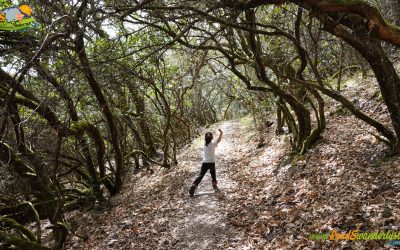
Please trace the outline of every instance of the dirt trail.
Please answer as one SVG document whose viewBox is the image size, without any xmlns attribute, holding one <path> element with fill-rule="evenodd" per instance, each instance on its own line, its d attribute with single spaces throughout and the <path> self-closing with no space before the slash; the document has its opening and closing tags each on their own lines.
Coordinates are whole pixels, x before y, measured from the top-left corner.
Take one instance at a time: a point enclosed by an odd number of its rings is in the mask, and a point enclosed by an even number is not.
<svg viewBox="0 0 400 250">
<path fill-rule="evenodd" d="M 260 198 L 254 195 L 255 189 L 267 196 L 274 187 L 273 179 L 280 175 L 273 172 L 287 153 L 288 148 L 286 143 L 282 140 L 274 138 L 273 129 L 266 136 L 267 147 L 257 149 L 255 139 L 250 135 L 255 135 L 248 125 L 244 125 L 238 120 L 231 120 L 212 126 L 209 130 L 216 131 L 218 127 L 224 131 L 223 139 L 216 149 L 217 158 L 216 163 L 216 168 L 219 191 L 214 191 L 211 185 L 211 177 L 208 171 L 200 184 L 193 199 L 188 197 L 188 187 L 200 170 L 203 142 L 203 138 L 197 139 L 202 143 L 194 143 L 191 152 L 196 155 L 191 157 L 187 153 L 183 152 L 180 166 L 189 171 L 189 178 L 182 187 L 183 190 L 181 194 L 187 202 L 182 203 L 182 208 L 175 218 L 171 216 L 172 226 L 172 237 L 178 242 L 173 249 L 247 249 L 252 243 L 247 241 L 245 234 L 246 227 L 243 223 L 242 212 L 234 210 L 239 207 L 246 208 L 248 204 Z M 179 203 L 179 199 L 174 202 Z"/>
<path fill-rule="evenodd" d="M 240 147 L 246 148 L 246 145 L 239 145 L 238 142 L 242 142 L 243 132 L 243 128 L 239 121 L 230 121 L 222 123 L 220 127 L 224 133 L 223 139 L 219 144 L 216 150 L 216 168 L 219 190 L 213 190 L 211 183 L 211 178 L 208 171 L 199 186 L 193 198 L 187 198 L 188 204 L 181 212 L 182 217 L 177 220 L 173 224 L 173 233 L 179 242 L 176 248 L 195 249 L 211 249 L 215 247 L 223 247 L 229 229 L 226 216 L 225 207 L 229 199 L 230 191 L 236 189 L 238 185 L 231 177 L 232 165 L 239 160 L 240 154 L 237 153 Z M 188 185 L 196 175 L 200 169 L 201 159 L 184 163 L 189 169 L 193 178 L 187 181 Z M 215 129 L 212 126 L 211 130 Z M 199 150 L 194 151 L 199 152 Z"/>
</svg>

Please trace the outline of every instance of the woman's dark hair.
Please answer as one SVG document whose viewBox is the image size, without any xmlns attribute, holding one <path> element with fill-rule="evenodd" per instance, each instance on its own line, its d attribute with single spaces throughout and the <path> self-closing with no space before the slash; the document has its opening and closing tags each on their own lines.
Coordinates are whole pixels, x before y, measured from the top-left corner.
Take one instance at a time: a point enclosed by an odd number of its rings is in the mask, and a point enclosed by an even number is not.
<svg viewBox="0 0 400 250">
<path fill-rule="evenodd" d="M 213 137 L 212 133 L 210 132 L 206 132 L 205 135 L 205 144 L 206 146 L 212 141 Z"/>
</svg>

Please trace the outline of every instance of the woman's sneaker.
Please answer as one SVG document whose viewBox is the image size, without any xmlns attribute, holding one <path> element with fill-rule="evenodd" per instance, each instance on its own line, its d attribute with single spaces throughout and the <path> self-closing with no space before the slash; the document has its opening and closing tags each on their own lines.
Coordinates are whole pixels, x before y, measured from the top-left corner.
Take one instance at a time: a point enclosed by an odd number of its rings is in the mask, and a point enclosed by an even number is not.
<svg viewBox="0 0 400 250">
<path fill-rule="evenodd" d="M 196 185 L 192 185 L 190 188 L 189 193 L 191 198 L 192 197 L 194 196 L 194 193 L 197 187 Z"/>
<path fill-rule="evenodd" d="M 217 182 L 217 181 L 213 182 L 212 181 L 212 186 L 214 189 L 218 189 Z"/>
</svg>

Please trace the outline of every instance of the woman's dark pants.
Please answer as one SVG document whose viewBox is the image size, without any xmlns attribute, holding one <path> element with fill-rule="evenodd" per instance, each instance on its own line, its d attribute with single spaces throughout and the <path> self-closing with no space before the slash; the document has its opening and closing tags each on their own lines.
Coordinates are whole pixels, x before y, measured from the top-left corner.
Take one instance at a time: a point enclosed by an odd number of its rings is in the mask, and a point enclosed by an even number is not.
<svg viewBox="0 0 400 250">
<path fill-rule="evenodd" d="M 208 170 L 209 168 L 212 179 L 212 182 L 215 183 L 216 183 L 216 178 L 215 163 L 202 163 L 201 169 L 199 174 L 196 178 L 193 183 L 193 185 L 198 186 L 198 185 L 201 181 Z"/>
</svg>

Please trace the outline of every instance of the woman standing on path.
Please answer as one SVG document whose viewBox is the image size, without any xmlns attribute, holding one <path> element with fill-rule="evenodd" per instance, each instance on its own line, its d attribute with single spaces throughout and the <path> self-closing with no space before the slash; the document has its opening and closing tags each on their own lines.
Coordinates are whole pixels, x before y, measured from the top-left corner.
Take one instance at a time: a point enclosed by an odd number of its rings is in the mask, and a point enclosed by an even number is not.
<svg viewBox="0 0 400 250">
<path fill-rule="evenodd" d="M 210 131 L 205 134 L 205 141 L 204 152 L 203 161 L 199 175 L 197 177 L 190 188 L 189 193 L 192 198 L 193 196 L 195 191 L 198 185 L 199 184 L 209 168 L 212 179 L 212 185 L 214 189 L 218 189 L 217 184 L 215 168 L 215 149 L 218 145 L 222 138 L 223 133 L 221 129 L 218 129 L 219 133 L 219 136 L 216 141 L 213 141 L 213 135 Z"/>
</svg>

